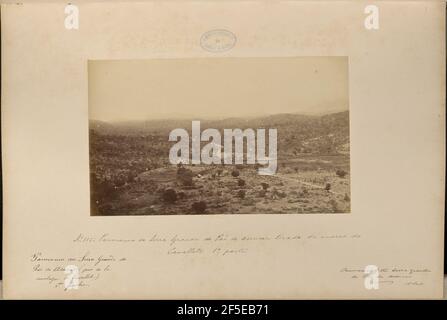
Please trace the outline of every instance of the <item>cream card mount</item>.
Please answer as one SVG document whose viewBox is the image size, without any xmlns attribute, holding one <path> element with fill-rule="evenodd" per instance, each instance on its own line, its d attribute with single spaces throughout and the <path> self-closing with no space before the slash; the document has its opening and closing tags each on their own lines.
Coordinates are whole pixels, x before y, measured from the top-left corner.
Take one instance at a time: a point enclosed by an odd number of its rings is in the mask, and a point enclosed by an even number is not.
<svg viewBox="0 0 447 320">
<path fill-rule="evenodd" d="M 288 1 L 281 2 L 205 1 L 2 4 L 2 141 L 4 220 L 4 294 L 6 298 L 100 299 L 239 298 L 316 299 L 441 298 L 443 272 L 445 85 L 445 4 L 437 1 L 388 2 Z M 233 139 L 225 139 L 225 129 L 242 129 L 242 147 Z"/>
</svg>

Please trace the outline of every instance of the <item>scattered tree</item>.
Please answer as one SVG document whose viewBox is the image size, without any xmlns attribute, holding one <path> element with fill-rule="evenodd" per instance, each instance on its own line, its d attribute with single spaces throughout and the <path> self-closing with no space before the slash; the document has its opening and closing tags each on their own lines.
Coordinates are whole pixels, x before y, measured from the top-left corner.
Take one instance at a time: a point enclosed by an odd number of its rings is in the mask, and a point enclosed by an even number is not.
<svg viewBox="0 0 447 320">
<path fill-rule="evenodd" d="M 238 177 L 240 174 L 241 173 L 237 170 L 233 170 L 231 174 L 233 177 Z"/>
<path fill-rule="evenodd" d="M 184 168 L 185 167 L 180 167 L 177 171 L 177 179 L 185 186 L 191 186 L 194 184 L 193 181 L 193 174 L 192 170 Z"/>
<path fill-rule="evenodd" d="M 336 171 L 336 175 L 341 178 L 344 178 L 347 174 L 347 172 L 345 170 L 339 169 Z"/>
<path fill-rule="evenodd" d="M 191 208 L 194 213 L 196 213 L 200 214 L 205 212 L 207 208 L 207 206 L 205 202 L 203 201 L 198 201 L 200 202 L 195 202 L 193 203 Z"/>
<path fill-rule="evenodd" d="M 178 197 L 176 191 L 172 189 L 167 189 L 162 193 L 162 197 L 165 202 L 171 204 L 176 202 Z"/>
</svg>

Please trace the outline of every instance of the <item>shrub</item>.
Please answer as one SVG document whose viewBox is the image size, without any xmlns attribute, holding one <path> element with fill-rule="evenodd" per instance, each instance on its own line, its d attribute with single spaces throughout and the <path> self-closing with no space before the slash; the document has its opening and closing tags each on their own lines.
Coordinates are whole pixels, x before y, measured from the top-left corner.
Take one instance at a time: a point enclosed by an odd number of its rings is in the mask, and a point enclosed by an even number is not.
<svg viewBox="0 0 447 320">
<path fill-rule="evenodd" d="M 241 179 L 238 179 L 238 186 L 240 186 L 241 187 L 246 185 L 246 184 L 245 180 Z"/>
<path fill-rule="evenodd" d="M 204 213 L 206 211 L 207 207 L 206 203 L 203 201 L 198 201 L 200 202 L 195 202 L 193 203 L 191 208 L 194 213 Z"/>
<path fill-rule="evenodd" d="M 124 186 L 126 182 L 126 178 L 123 176 L 118 176 L 114 182 L 114 184 L 116 187 L 120 187 Z"/>
<path fill-rule="evenodd" d="M 287 195 L 284 191 L 280 190 L 275 190 L 274 193 L 277 197 L 281 198 L 285 198 Z"/>
<path fill-rule="evenodd" d="M 127 175 L 127 182 L 130 183 L 136 180 L 137 177 L 135 173 L 133 173 L 129 172 Z"/>
<path fill-rule="evenodd" d="M 330 183 L 326 183 L 325 189 L 326 191 L 330 191 L 331 188 L 331 184 Z"/>
<path fill-rule="evenodd" d="M 175 190 L 171 189 L 167 189 L 162 193 L 162 197 L 164 201 L 164 202 L 169 203 L 175 203 L 177 200 L 177 194 Z"/>
<path fill-rule="evenodd" d="M 339 169 L 339 170 L 336 171 L 336 175 L 341 178 L 344 178 L 347 174 L 348 173 L 344 170 Z"/>
<path fill-rule="evenodd" d="M 241 173 L 237 170 L 233 170 L 231 174 L 233 177 L 238 177 L 240 174 Z"/>
<path fill-rule="evenodd" d="M 193 184 L 193 174 L 192 170 L 183 168 L 184 167 L 180 167 L 177 171 L 177 179 L 185 186 L 192 186 Z"/>
<path fill-rule="evenodd" d="M 262 183 L 261 184 L 261 185 L 263 189 L 263 190 L 267 190 L 269 188 L 269 184 L 264 182 Z"/>
<path fill-rule="evenodd" d="M 239 190 L 237 195 L 238 195 L 239 198 L 244 199 L 246 194 L 245 190 Z"/>
</svg>

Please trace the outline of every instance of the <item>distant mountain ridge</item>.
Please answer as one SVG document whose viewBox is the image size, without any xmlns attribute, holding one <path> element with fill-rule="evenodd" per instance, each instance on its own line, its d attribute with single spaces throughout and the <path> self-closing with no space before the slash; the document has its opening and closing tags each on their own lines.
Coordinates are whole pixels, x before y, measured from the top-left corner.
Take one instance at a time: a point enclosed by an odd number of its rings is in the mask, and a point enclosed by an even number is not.
<svg viewBox="0 0 447 320">
<path fill-rule="evenodd" d="M 341 121 L 345 123 L 349 118 L 349 111 L 342 111 L 323 115 L 308 115 L 289 113 L 277 114 L 251 118 L 241 118 L 235 117 L 216 120 L 201 119 L 200 117 L 189 119 L 175 119 L 131 121 L 113 122 L 109 122 L 97 120 L 89 120 L 90 128 L 100 134 L 117 135 L 149 134 L 155 131 L 170 131 L 176 128 L 180 128 L 191 129 L 191 121 L 196 120 L 201 121 L 201 129 L 212 128 L 220 129 L 229 128 L 239 128 L 243 129 L 248 128 L 271 128 L 285 126 L 292 126 L 311 122 L 315 123 L 319 121 L 328 123 L 336 121 Z"/>
</svg>

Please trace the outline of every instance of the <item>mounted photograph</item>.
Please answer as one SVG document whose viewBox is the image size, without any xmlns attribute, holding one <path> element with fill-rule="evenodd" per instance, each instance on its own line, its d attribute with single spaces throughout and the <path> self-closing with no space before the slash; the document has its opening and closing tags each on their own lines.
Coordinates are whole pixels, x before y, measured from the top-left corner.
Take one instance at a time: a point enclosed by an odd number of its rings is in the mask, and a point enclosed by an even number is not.
<svg viewBox="0 0 447 320">
<path fill-rule="evenodd" d="M 278 58 L 197 58 L 134 60 L 92 60 L 88 61 L 89 117 L 90 212 L 92 216 L 156 215 L 268 214 L 342 214 L 351 212 L 350 130 L 349 109 L 349 65 L 347 57 L 282 57 Z"/>
</svg>

